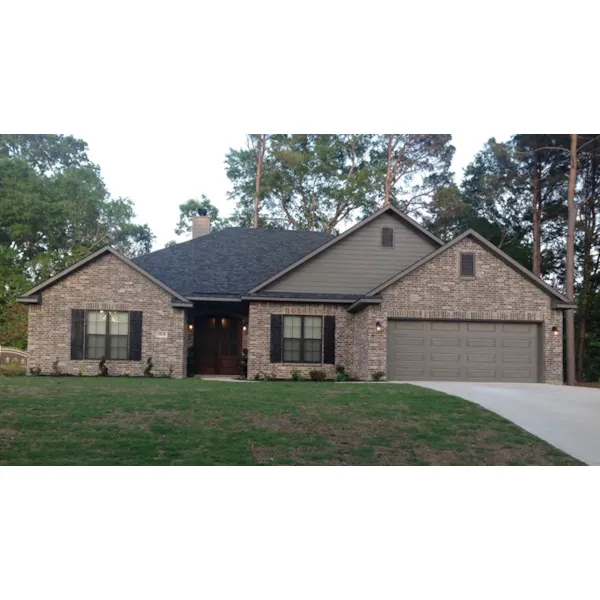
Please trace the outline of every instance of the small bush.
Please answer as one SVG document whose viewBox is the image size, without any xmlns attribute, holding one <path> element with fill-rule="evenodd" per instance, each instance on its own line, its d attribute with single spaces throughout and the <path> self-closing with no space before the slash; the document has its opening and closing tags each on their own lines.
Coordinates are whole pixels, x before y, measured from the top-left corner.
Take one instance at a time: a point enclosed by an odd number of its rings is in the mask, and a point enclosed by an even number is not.
<svg viewBox="0 0 600 600">
<path fill-rule="evenodd" d="M 0 376 L 8 376 L 6 377 L 15 376 L 25 376 L 27 372 L 26 368 L 19 365 L 18 361 L 13 361 L 6 365 L 0 365 Z"/>
<path fill-rule="evenodd" d="M 168 378 L 172 378 L 173 377 L 174 367 L 172 364 L 170 366 L 169 364 L 168 377 Z"/>
<path fill-rule="evenodd" d="M 62 371 L 59 364 L 59 361 L 58 356 L 54 362 L 53 361 L 52 368 L 52 375 L 55 376 L 60 376 L 62 375 Z"/>
<path fill-rule="evenodd" d="M 261 377 L 260 373 L 256 373 L 253 378 L 256 381 L 260 381 Z"/>
<path fill-rule="evenodd" d="M 291 376 L 292 380 L 298 382 L 303 380 L 304 378 L 302 374 L 299 370 L 292 370 L 291 372 Z"/>
<path fill-rule="evenodd" d="M 345 382 L 350 380 L 350 374 L 346 371 L 344 366 L 342 365 L 336 365 L 336 381 L 341 382 Z"/>
<path fill-rule="evenodd" d="M 81 377 L 83 376 L 83 367 L 80 365 L 78 369 L 78 376 Z"/>
<path fill-rule="evenodd" d="M 326 374 L 324 371 L 320 370 L 311 370 L 309 373 L 310 378 L 312 381 L 323 382 L 326 380 Z"/>
<path fill-rule="evenodd" d="M 106 360 L 104 356 L 102 356 L 99 362 L 99 375 L 102 376 L 108 376 L 109 372 L 108 370 L 108 366 L 106 364 Z"/>
<path fill-rule="evenodd" d="M 41 373 L 41 368 L 39 367 L 32 367 L 29 369 L 30 375 L 35 376 L 39 376 Z"/>
<path fill-rule="evenodd" d="M 242 355 L 240 365 L 240 374 L 242 378 L 246 379 L 248 375 L 248 349 L 243 347 L 242 351 Z"/>
<path fill-rule="evenodd" d="M 152 358 L 153 357 L 149 356 L 146 362 L 146 366 L 144 370 L 144 376 L 147 377 L 154 377 L 154 374 L 152 373 L 153 365 Z"/>
<path fill-rule="evenodd" d="M 372 380 L 374 381 L 378 381 L 382 380 L 385 376 L 385 372 L 381 371 L 377 371 L 372 374 Z"/>
</svg>

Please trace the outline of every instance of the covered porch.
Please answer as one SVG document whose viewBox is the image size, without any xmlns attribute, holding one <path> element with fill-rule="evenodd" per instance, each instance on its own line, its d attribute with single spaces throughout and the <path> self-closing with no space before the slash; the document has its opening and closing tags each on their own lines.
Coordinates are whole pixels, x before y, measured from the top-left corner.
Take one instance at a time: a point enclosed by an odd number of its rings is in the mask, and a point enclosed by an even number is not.
<svg viewBox="0 0 600 600">
<path fill-rule="evenodd" d="M 218 300 L 193 300 L 193 307 L 187 310 L 188 347 L 187 362 L 187 373 L 188 377 L 196 375 L 211 375 L 238 376 L 241 372 L 243 351 L 247 348 L 247 339 L 249 302 L 236 299 L 220 299 Z"/>
</svg>

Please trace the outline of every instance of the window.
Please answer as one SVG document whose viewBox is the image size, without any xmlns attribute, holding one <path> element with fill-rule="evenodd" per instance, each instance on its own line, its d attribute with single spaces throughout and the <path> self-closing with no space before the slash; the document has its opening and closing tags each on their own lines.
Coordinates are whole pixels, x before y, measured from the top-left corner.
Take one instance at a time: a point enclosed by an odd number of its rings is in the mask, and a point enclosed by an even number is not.
<svg viewBox="0 0 600 600">
<path fill-rule="evenodd" d="M 460 269 L 460 273 L 462 277 L 475 277 L 475 255 L 472 253 L 462 253 L 461 256 Z"/>
<path fill-rule="evenodd" d="M 381 243 L 382 247 L 393 247 L 393 228 L 385 227 L 382 230 L 381 239 Z"/>
<path fill-rule="evenodd" d="M 296 316 L 283 316 L 283 362 L 291 362 L 322 363 L 322 317 Z"/>
<path fill-rule="evenodd" d="M 103 355 L 106 359 L 117 360 L 127 360 L 129 356 L 129 313 L 118 311 L 86 311 L 85 359 L 100 359 Z"/>
</svg>

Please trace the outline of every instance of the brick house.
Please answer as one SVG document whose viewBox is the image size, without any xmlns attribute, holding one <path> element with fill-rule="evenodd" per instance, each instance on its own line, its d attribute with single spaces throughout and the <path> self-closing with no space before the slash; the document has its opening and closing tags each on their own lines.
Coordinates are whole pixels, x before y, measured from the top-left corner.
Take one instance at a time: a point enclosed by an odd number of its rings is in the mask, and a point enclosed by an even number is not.
<svg viewBox="0 0 600 600">
<path fill-rule="evenodd" d="M 563 311 L 575 308 L 564 295 L 528 271 L 474 231 L 468 231 L 446 244 L 393 206 L 386 206 L 337 237 L 319 232 L 232 228 L 210 233 L 210 219 L 205 213 L 194 216 L 192 240 L 130 260 L 106 246 L 27 292 L 20 300 L 29 306 L 29 365 L 48 373 L 57 359 L 63 372 L 97 374 L 100 357 L 106 357 L 110 374 L 142 375 L 147 357 L 152 356 L 155 373 L 183 377 L 195 374 L 238 375 L 243 353 L 247 351 L 248 377 L 260 373 L 287 379 L 295 369 L 305 374 L 316 368 L 334 376 L 336 365 L 343 364 L 353 377 L 368 379 L 379 370 L 393 380 L 453 380 L 563 383 L 562 339 Z"/>
</svg>

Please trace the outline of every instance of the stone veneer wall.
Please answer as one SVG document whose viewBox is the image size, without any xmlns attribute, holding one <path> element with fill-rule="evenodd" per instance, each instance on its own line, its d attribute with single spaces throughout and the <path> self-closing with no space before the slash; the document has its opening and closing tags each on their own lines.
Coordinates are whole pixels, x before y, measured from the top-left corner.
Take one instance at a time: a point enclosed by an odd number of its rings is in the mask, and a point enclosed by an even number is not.
<svg viewBox="0 0 600 600">
<path fill-rule="evenodd" d="M 335 352 L 336 364 L 343 364 L 351 374 L 354 363 L 354 326 L 353 315 L 347 312 L 347 305 L 327 304 L 310 304 L 270 302 L 250 302 L 247 342 L 248 354 L 248 377 L 252 378 L 257 373 L 264 373 L 275 378 L 290 378 L 292 370 L 298 370 L 307 378 L 310 370 L 316 369 L 325 371 L 328 377 L 335 377 L 335 365 L 309 363 L 270 363 L 270 314 L 323 316 L 330 315 L 336 316 Z"/>
<path fill-rule="evenodd" d="M 29 367 L 40 367 L 45 374 L 51 372 L 53 362 L 58 358 L 60 367 L 65 373 L 78 374 L 80 366 L 84 375 L 98 375 L 98 360 L 70 361 L 71 330 L 71 309 L 110 310 L 142 310 L 142 361 L 107 361 L 110 375 L 129 374 L 133 376 L 143 375 L 147 357 L 152 356 L 155 374 L 167 374 L 171 365 L 174 377 L 184 377 L 186 369 L 186 333 L 185 310 L 171 307 L 171 295 L 136 271 L 112 254 L 105 254 L 42 291 L 42 304 L 29 306 L 28 345 Z"/>
<path fill-rule="evenodd" d="M 550 296 L 518 273 L 471 238 L 466 238 L 454 246 L 382 292 L 382 304 L 371 308 L 371 321 L 386 323 L 388 318 L 398 318 L 520 321 L 541 322 L 543 330 L 543 376 L 546 383 L 563 384 L 563 362 L 562 311 L 552 309 Z M 367 327 L 367 331 L 370 341 L 367 346 L 369 369 L 387 371 L 387 330 L 376 334 L 374 327 Z M 475 253 L 475 278 L 460 278 L 460 255 L 463 251 Z M 559 336 L 552 334 L 552 327 L 558 327 Z"/>
</svg>

